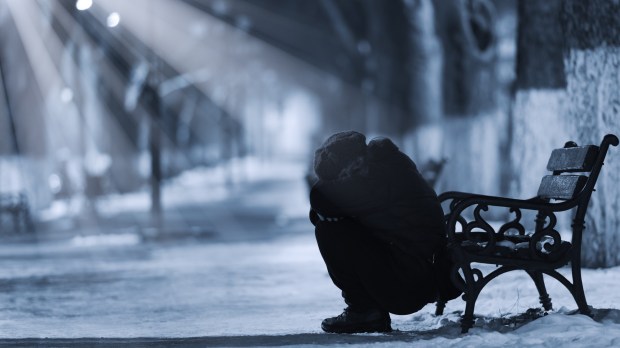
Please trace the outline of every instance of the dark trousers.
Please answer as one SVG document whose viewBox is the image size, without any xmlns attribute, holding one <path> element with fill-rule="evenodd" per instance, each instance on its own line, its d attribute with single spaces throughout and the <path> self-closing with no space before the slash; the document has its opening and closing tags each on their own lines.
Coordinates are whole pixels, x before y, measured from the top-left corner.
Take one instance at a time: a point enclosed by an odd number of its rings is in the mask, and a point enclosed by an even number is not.
<svg viewBox="0 0 620 348">
<path fill-rule="evenodd" d="M 377 308 L 396 314 L 409 314 L 419 310 L 427 304 L 436 301 L 436 291 L 430 262 L 404 253 L 395 247 L 378 239 L 353 220 L 342 220 L 337 222 L 317 222 L 315 232 L 318 245 L 322 256 L 326 264 L 329 275 L 336 286 L 341 289 L 346 303 L 354 308 L 366 309 Z"/>
</svg>

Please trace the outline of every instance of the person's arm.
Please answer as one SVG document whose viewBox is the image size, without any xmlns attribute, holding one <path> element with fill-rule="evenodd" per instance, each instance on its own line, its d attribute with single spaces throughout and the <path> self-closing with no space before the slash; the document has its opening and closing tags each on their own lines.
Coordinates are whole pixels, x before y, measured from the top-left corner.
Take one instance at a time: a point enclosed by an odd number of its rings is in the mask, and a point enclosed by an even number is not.
<svg viewBox="0 0 620 348">
<path fill-rule="evenodd" d="M 325 181 L 319 180 L 313 187 L 310 194 L 310 199 L 311 205 L 316 212 L 327 217 L 354 217 L 375 211 L 383 205 L 387 195 L 385 189 L 368 179 L 356 176 L 350 178 L 331 181 Z"/>
</svg>

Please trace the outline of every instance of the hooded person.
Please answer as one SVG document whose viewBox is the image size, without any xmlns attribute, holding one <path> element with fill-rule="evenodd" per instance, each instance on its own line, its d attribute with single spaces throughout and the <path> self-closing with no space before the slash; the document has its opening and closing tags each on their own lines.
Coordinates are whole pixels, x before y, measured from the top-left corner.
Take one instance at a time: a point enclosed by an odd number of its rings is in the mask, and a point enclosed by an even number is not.
<svg viewBox="0 0 620 348">
<path fill-rule="evenodd" d="M 367 146 L 364 134 L 352 131 L 333 134 L 315 151 L 314 170 L 319 180 L 310 191 L 310 220 L 314 224 L 317 243 L 331 279 L 341 291 L 347 307 L 339 316 L 325 319 L 321 324 L 324 331 L 342 333 L 369 332 L 384 332 L 392 330 L 389 313 L 410 314 L 437 300 L 439 292 L 448 292 L 447 299 L 455 298 L 461 293 L 448 282 L 438 282 L 434 264 L 438 255 L 445 258 L 445 239 L 443 212 L 435 192 L 421 176 L 412 160 L 398 149 L 392 141 L 386 138 L 372 140 Z M 448 269 L 442 269 L 440 279 L 448 279 Z"/>
</svg>

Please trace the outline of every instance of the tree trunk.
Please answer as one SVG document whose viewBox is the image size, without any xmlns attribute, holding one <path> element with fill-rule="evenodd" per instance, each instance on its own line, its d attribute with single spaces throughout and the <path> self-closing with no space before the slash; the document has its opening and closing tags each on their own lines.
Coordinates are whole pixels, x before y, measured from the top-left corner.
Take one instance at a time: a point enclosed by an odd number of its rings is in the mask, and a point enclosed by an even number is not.
<svg viewBox="0 0 620 348">
<path fill-rule="evenodd" d="M 365 99 L 368 130 L 384 135 L 400 137 L 411 124 L 411 112 L 408 101 L 408 96 L 409 81 L 406 74 L 409 64 L 408 36 L 403 3 L 395 1 L 384 2 L 371 0 L 364 0 L 362 4 L 367 22 L 366 27 L 366 42 L 362 41 L 360 46 L 365 68 L 365 75 L 361 88 L 363 93 L 367 95 Z M 368 52 L 365 52 L 364 44 L 368 45 Z"/>
<path fill-rule="evenodd" d="M 563 60 L 563 40 L 558 13 L 561 6 L 561 0 L 549 0 L 545 1 L 531 0 L 520 0 L 518 4 L 519 22 L 517 43 L 518 47 L 517 56 L 517 86 L 520 90 L 537 89 L 563 89 L 566 85 Z"/>
<path fill-rule="evenodd" d="M 565 117 L 572 136 L 580 144 L 598 144 L 604 134 L 620 132 L 620 63 L 620 3 L 614 0 L 583 1 L 579 0 L 564 0 L 560 18 L 564 33 L 566 46 L 565 61 L 568 106 Z M 612 147 L 600 176 L 588 210 L 582 259 L 586 267 L 608 267 L 620 265 L 620 236 L 617 232 L 620 228 L 620 215 L 617 210 L 620 205 L 620 157 L 619 149 Z"/>
<path fill-rule="evenodd" d="M 438 12 L 438 31 L 443 43 L 444 59 L 443 88 L 443 107 L 445 116 L 468 116 L 477 115 L 492 110 L 496 107 L 496 101 L 495 64 L 497 55 L 494 24 L 495 20 L 495 12 L 491 1 L 486 0 L 464 1 L 441 1 L 435 0 L 435 6 Z"/>
<path fill-rule="evenodd" d="M 442 86 L 441 79 L 442 60 L 441 55 L 441 45 L 436 33 L 435 12 L 432 0 L 421 0 L 419 1 L 405 1 L 405 8 L 407 23 L 409 53 L 407 73 L 409 77 L 408 100 L 411 119 L 408 125 L 420 126 L 437 123 L 441 120 L 442 115 L 441 108 L 441 90 Z"/>
<path fill-rule="evenodd" d="M 150 179 L 151 197 L 151 212 L 155 226 L 160 227 L 162 210 L 161 193 L 162 172 L 161 163 L 162 138 L 161 134 L 162 114 L 161 98 L 158 92 L 156 83 L 150 82 L 145 87 L 144 92 L 144 97 L 152 109 L 151 117 L 149 120 L 149 150 L 151 163 L 151 175 Z"/>
<path fill-rule="evenodd" d="M 500 140 L 506 137 L 500 132 L 501 116 L 498 112 L 496 72 L 497 56 L 497 40 L 495 26 L 496 15 L 491 1 L 483 0 L 462 1 L 458 0 L 443 0 L 423 1 L 414 2 L 423 7 L 430 2 L 434 21 L 430 23 L 435 31 L 431 33 L 441 44 L 441 54 L 428 55 L 425 63 L 429 68 L 436 61 L 441 61 L 441 70 L 436 78 L 440 83 L 441 99 L 438 103 L 443 117 L 427 117 L 426 123 L 420 124 L 413 133 L 408 151 L 422 168 L 431 160 L 437 161 L 447 157 L 445 168 L 437 186 L 437 191 L 456 190 L 488 194 L 498 194 L 500 167 L 502 163 L 499 159 Z M 418 20 L 412 21 L 412 30 L 424 30 L 419 27 L 428 21 L 427 16 L 420 16 Z M 426 86 L 422 82 L 411 91 L 417 93 Z M 430 88 L 420 95 L 430 94 L 433 84 Z"/>
<path fill-rule="evenodd" d="M 582 1 L 578 0 L 553 0 L 549 1 L 521 0 L 519 4 L 519 28 L 516 100 L 514 104 L 513 140 L 511 161 L 515 167 L 514 193 L 524 196 L 530 196 L 535 193 L 551 149 L 563 146 L 564 141 L 573 140 L 580 144 L 598 144 L 606 133 L 617 133 L 620 129 L 620 95 L 616 92 L 620 86 L 620 30 L 620 3 L 613 0 Z M 587 216 L 582 251 L 583 265 L 587 267 L 608 267 L 620 264 L 620 255 L 616 252 L 620 246 L 620 237 L 617 233 L 620 226 L 620 217 L 616 211 L 620 203 L 620 161 L 616 161 L 618 149 L 612 148 L 597 184 L 597 191 L 593 193 Z M 559 227 L 568 230 L 570 221 L 564 220 Z"/>
<path fill-rule="evenodd" d="M 560 9 L 562 5 L 561 0 L 538 1 L 534 0 L 519 0 L 518 5 L 518 23 L 516 81 L 515 99 L 513 104 L 511 158 L 513 173 L 511 195 L 526 198 L 535 196 L 542 177 L 546 173 L 545 168 L 549 155 L 554 148 L 562 147 L 569 137 L 563 117 L 566 100 L 563 54 L 563 39 L 559 16 Z M 561 228 L 570 228 L 570 222 L 565 218 L 560 220 Z M 533 221 L 534 217 L 527 216 L 527 220 Z"/>
</svg>

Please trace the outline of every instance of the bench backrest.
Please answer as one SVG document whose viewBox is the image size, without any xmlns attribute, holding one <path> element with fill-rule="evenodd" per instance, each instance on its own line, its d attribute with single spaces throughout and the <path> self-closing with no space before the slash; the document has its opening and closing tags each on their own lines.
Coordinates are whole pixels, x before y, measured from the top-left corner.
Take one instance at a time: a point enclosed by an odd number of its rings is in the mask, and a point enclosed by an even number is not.
<svg viewBox="0 0 620 348">
<path fill-rule="evenodd" d="M 543 176 L 538 192 L 539 197 L 545 199 L 569 200 L 574 198 L 587 187 L 591 191 L 594 187 L 609 145 L 617 145 L 618 141 L 617 137 L 613 135 L 606 135 L 600 146 L 593 145 L 579 146 L 573 142 L 567 142 L 564 148 L 556 149 L 552 152 L 547 165 L 547 169 L 552 172 L 552 175 Z M 581 173 L 580 175 L 564 173 Z"/>
</svg>

